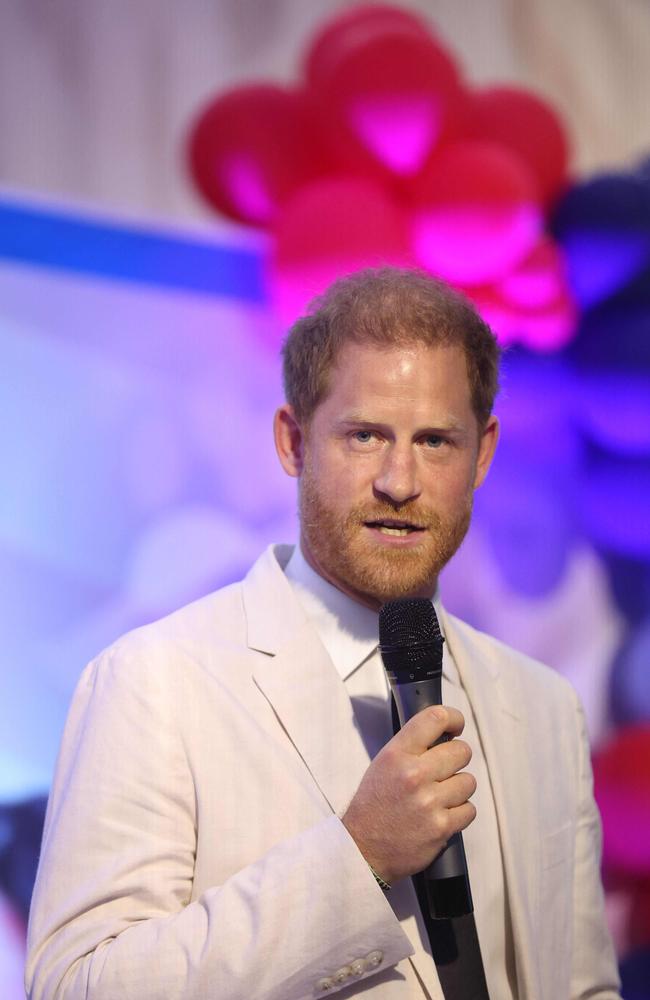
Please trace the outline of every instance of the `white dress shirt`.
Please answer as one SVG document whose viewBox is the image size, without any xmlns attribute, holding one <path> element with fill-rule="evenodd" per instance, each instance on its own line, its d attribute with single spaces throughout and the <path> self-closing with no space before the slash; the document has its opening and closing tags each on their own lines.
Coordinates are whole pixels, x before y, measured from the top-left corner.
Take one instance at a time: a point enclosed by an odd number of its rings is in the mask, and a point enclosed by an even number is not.
<svg viewBox="0 0 650 1000">
<path fill-rule="evenodd" d="M 308 618 L 316 630 L 344 683 L 352 702 L 356 721 L 371 759 L 393 734 L 389 689 L 378 648 L 378 613 L 354 601 L 311 569 L 297 545 L 285 572 Z M 500 840 L 490 780 L 473 714 L 453 660 L 445 646 L 443 650 L 443 702 L 460 710 L 465 718 L 463 737 L 472 749 L 471 773 L 477 778 L 477 789 L 472 800 L 477 810 L 476 819 L 463 833 L 472 890 L 477 928 L 490 996 L 498 1000 L 516 1000 L 516 975 L 509 916 L 505 889 Z M 437 591 L 432 601 L 440 619 L 439 596 Z"/>
</svg>

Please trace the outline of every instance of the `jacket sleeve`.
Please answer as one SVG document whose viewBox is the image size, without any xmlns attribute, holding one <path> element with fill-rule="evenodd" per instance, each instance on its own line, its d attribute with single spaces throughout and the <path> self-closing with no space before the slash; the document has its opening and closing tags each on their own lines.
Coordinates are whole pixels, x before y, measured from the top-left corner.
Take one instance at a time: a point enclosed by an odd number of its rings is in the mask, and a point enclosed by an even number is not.
<svg viewBox="0 0 650 1000">
<path fill-rule="evenodd" d="M 570 1000 L 620 1000 L 620 985 L 616 958 L 606 922 L 602 884 L 600 874 L 602 839 L 600 816 L 593 795 L 593 779 L 583 710 L 576 698 L 579 727 L 578 811 L 577 818 L 573 896 L 574 920 Z"/>
<path fill-rule="evenodd" d="M 412 946 L 340 820 L 333 814 L 277 843 L 255 861 L 193 899 L 197 813 L 191 766 L 184 752 L 181 726 L 174 725 L 176 692 L 151 671 L 145 683 L 110 651 L 91 664 L 82 676 L 69 713 L 48 808 L 42 850 L 29 924 L 26 987 L 29 1000 L 188 1000 L 211 997 L 228 1000 L 301 1000 L 381 974 L 413 952 Z"/>
</svg>

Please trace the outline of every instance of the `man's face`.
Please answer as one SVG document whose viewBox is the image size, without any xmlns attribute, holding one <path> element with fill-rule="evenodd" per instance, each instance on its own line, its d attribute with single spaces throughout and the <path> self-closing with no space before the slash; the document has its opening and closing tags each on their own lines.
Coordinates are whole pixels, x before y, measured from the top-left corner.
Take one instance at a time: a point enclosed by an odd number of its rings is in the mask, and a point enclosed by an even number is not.
<svg viewBox="0 0 650 1000">
<path fill-rule="evenodd" d="M 306 559 L 321 575 L 343 591 L 373 608 L 390 599 L 406 596 L 432 596 L 440 570 L 457 550 L 469 526 L 473 493 L 487 472 L 496 442 L 497 424 L 494 417 L 481 429 L 473 412 L 464 353 L 460 347 L 412 345 L 382 349 L 370 344 L 345 344 L 330 379 L 330 392 L 317 408 L 307 429 L 294 424 L 288 464 L 278 443 L 285 470 L 300 477 L 301 546 Z M 278 412 L 286 431 L 293 418 L 290 406 Z"/>
</svg>

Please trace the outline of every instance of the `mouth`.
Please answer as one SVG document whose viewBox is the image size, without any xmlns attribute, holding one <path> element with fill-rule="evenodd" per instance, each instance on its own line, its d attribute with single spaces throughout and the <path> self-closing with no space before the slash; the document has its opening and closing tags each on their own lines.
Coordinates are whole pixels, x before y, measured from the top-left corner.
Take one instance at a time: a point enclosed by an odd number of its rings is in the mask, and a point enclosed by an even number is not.
<svg viewBox="0 0 650 1000">
<path fill-rule="evenodd" d="M 377 531 L 383 535 L 398 537 L 404 537 L 426 530 L 421 526 L 406 521 L 395 519 L 383 519 L 381 520 L 364 522 L 367 527 Z"/>
</svg>

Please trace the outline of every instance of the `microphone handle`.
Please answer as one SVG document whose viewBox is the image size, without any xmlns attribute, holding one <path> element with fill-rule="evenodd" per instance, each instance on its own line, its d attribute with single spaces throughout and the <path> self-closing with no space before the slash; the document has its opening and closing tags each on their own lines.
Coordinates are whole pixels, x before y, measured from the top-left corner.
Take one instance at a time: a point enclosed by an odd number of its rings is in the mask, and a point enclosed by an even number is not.
<svg viewBox="0 0 650 1000">
<path fill-rule="evenodd" d="M 473 905 L 462 834 L 458 832 L 452 835 L 443 849 L 422 873 L 430 916 L 434 919 L 444 919 L 473 913 Z M 442 705 L 441 672 L 437 672 L 422 682 L 415 681 L 391 684 L 401 724 L 418 712 L 432 705 Z M 434 745 L 449 741 L 451 737 L 445 732 Z"/>
</svg>

